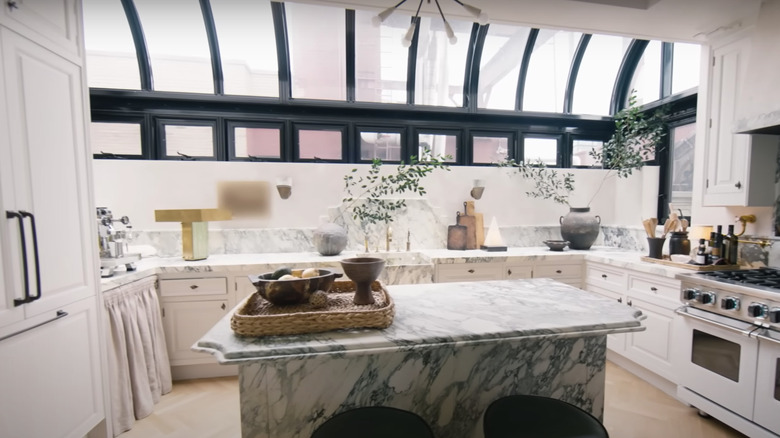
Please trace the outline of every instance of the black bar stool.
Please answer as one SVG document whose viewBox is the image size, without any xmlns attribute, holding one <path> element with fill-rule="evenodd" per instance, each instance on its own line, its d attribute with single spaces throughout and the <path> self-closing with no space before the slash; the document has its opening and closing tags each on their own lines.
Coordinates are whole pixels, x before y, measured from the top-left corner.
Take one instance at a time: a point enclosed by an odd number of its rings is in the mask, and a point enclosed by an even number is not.
<svg viewBox="0 0 780 438">
<path fill-rule="evenodd" d="M 411 412 L 389 407 L 364 407 L 343 412 L 331 418 L 317 428 L 311 438 L 406 438 L 434 438 L 433 433 L 425 420 Z"/>
<path fill-rule="evenodd" d="M 501 398 L 493 402 L 487 409 L 483 418 L 485 438 L 609 438 L 608 433 L 599 420 L 587 412 L 571 404 L 553 398 L 527 395 L 515 395 Z"/>
</svg>

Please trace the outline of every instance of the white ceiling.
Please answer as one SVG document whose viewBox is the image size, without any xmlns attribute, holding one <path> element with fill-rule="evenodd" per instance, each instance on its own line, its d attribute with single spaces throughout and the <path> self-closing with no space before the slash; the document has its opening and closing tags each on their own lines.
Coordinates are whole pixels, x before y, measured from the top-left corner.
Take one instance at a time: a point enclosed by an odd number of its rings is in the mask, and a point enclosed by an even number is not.
<svg viewBox="0 0 780 438">
<path fill-rule="evenodd" d="M 669 41 L 705 42 L 726 32 L 754 24 L 757 18 L 761 0 L 464 0 L 464 2 L 480 8 L 488 14 L 492 23 L 514 23 L 544 28 L 568 29 L 594 33 L 603 33 Z M 399 0 L 295 0 L 309 3 L 328 4 L 357 9 L 381 10 L 396 4 Z M 446 16 L 473 19 L 453 0 L 438 0 Z M 434 0 L 423 0 L 421 15 L 438 15 Z M 419 4 L 419 0 L 407 0 L 399 9 L 412 16 Z"/>
</svg>

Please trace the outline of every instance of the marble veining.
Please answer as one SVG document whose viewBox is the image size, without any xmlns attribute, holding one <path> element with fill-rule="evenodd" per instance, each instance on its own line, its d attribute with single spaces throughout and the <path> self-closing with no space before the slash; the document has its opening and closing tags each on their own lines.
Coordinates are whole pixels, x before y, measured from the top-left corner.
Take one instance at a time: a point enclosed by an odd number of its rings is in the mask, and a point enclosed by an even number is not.
<svg viewBox="0 0 780 438">
<path fill-rule="evenodd" d="M 540 279 L 388 286 L 396 304 L 396 314 L 393 324 L 385 330 L 350 330 L 300 336 L 285 336 L 256 338 L 235 336 L 229 326 L 230 314 L 225 317 L 197 342 L 195 349 L 213 353 L 220 363 L 237 363 L 269 357 L 318 355 L 337 352 L 361 355 L 376 350 L 393 350 L 406 347 L 444 343 L 478 343 L 482 340 L 511 339 L 519 337 L 580 335 L 584 332 L 603 333 L 639 330 L 641 311 L 548 279 Z"/>
</svg>

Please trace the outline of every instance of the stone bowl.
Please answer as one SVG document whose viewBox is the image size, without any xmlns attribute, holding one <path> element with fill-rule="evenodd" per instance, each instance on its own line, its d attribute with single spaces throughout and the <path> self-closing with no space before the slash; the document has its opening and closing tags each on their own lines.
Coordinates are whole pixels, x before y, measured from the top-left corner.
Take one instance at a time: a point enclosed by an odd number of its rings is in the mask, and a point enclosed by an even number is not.
<svg viewBox="0 0 780 438">
<path fill-rule="evenodd" d="M 546 240 L 542 243 L 544 243 L 548 246 L 551 251 L 563 251 L 565 247 L 569 245 L 570 242 L 565 240 Z"/>
<path fill-rule="evenodd" d="M 353 301 L 357 305 L 374 304 L 373 295 L 371 291 L 371 285 L 379 276 L 384 268 L 386 262 L 384 259 L 373 257 L 355 257 L 341 260 L 341 264 L 345 274 L 356 284 L 356 292 Z"/>
<path fill-rule="evenodd" d="M 248 278 L 256 288 L 258 293 L 264 298 L 275 305 L 290 305 L 307 303 L 312 293 L 318 290 L 328 292 L 336 278 L 341 278 L 343 274 L 324 269 L 319 269 L 319 275 L 307 278 L 299 278 L 287 280 L 276 280 L 272 279 L 273 272 L 257 275 L 249 275 Z"/>
</svg>

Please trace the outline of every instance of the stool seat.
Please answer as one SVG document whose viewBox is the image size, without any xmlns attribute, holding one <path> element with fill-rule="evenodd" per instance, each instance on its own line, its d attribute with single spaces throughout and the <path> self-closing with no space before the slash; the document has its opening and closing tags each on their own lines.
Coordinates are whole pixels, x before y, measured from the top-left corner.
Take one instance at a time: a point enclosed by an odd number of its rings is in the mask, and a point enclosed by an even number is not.
<svg viewBox="0 0 780 438">
<path fill-rule="evenodd" d="M 433 433 L 426 421 L 416 414 L 404 410 L 388 407 L 364 407 L 343 412 L 331 418 L 317 428 L 310 438 L 364 438 L 368 437 L 375 438 L 434 438 Z"/>
<path fill-rule="evenodd" d="M 484 414 L 483 423 L 485 438 L 609 438 L 608 433 L 599 420 L 587 412 L 571 404 L 553 398 L 527 395 L 516 395 L 501 398 L 491 403 Z"/>
</svg>

